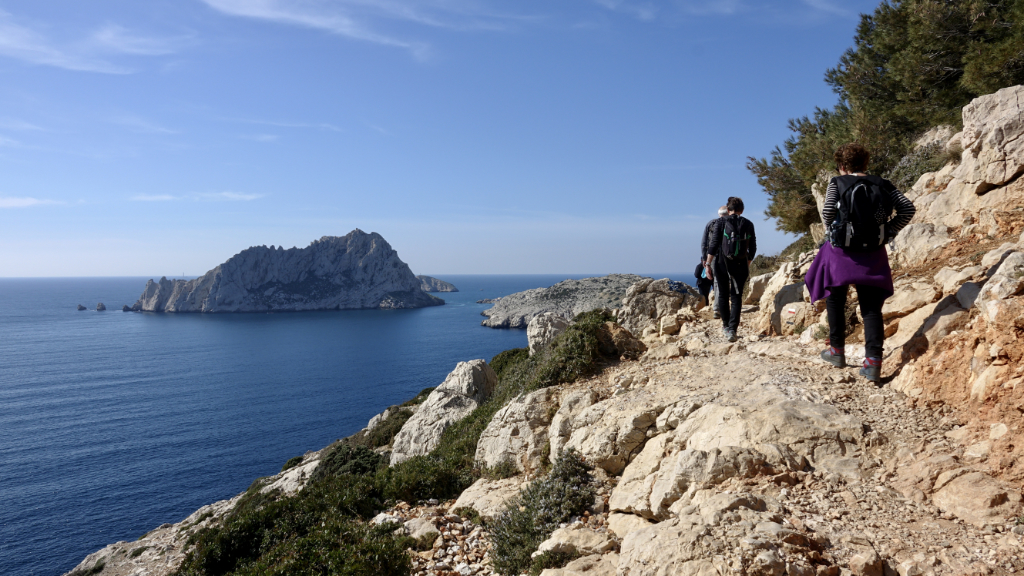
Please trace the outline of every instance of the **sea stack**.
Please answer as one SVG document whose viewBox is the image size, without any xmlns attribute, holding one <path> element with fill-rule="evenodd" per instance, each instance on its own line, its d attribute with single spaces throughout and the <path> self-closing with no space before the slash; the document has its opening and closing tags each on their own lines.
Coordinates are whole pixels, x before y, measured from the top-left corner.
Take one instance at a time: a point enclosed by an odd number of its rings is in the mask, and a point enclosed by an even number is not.
<svg viewBox="0 0 1024 576">
<path fill-rule="evenodd" d="M 416 277 L 421 281 L 421 288 L 426 292 L 459 292 L 458 288 L 448 282 L 428 276 L 420 275 Z"/>
<path fill-rule="evenodd" d="M 260 246 L 248 248 L 200 277 L 189 281 L 162 279 L 148 282 L 140 298 L 132 307 L 133 311 L 214 313 L 362 309 L 401 309 L 443 305 L 444 301 L 423 291 L 421 283 L 382 236 L 357 229 L 342 237 L 324 236 L 302 249 Z"/>
<path fill-rule="evenodd" d="M 106 306 L 101 302 L 97 304 L 96 311 L 104 311 L 106 310 Z"/>
<path fill-rule="evenodd" d="M 88 309 L 84 306 L 80 304 L 77 305 L 77 310 L 80 311 L 84 311 Z"/>
</svg>

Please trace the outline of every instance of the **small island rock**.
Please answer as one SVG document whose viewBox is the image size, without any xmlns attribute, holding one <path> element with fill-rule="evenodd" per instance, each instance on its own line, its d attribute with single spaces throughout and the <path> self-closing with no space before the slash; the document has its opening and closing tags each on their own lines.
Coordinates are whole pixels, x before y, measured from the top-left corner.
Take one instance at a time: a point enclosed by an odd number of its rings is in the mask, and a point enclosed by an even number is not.
<svg viewBox="0 0 1024 576">
<path fill-rule="evenodd" d="M 96 311 L 104 311 L 106 310 L 106 306 L 101 302 L 97 304 Z"/>
<path fill-rule="evenodd" d="M 133 310 L 127 305 L 123 305 L 122 310 L 124 312 L 130 312 Z"/>
<path fill-rule="evenodd" d="M 88 309 L 84 306 L 80 304 L 77 305 L 77 310 L 80 311 L 84 311 Z"/>
<path fill-rule="evenodd" d="M 426 292 L 458 292 L 459 290 L 453 284 L 430 276 L 419 275 L 415 277 L 421 281 L 421 289 Z"/>
<path fill-rule="evenodd" d="M 356 229 L 344 237 L 325 236 L 303 249 L 260 246 L 248 248 L 200 277 L 189 281 L 161 278 L 159 282 L 149 280 L 140 299 L 131 307 L 134 311 L 215 313 L 363 309 L 401 309 L 443 305 L 444 301 L 423 291 L 420 282 L 383 237 Z"/>
</svg>

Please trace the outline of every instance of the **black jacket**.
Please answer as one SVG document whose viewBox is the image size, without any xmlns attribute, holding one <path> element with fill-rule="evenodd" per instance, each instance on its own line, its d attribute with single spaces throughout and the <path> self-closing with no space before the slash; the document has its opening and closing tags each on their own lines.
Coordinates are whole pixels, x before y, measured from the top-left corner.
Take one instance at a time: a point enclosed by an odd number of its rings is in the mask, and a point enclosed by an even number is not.
<svg viewBox="0 0 1024 576">
<path fill-rule="evenodd" d="M 747 219 L 739 215 L 730 215 L 715 221 L 715 228 L 708 249 L 708 254 L 713 254 L 717 260 L 719 258 L 726 219 L 738 219 L 736 226 L 740 233 L 740 238 L 746 238 L 747 260 L 753 260 L 756 254 L 756 236 L 753 223 Z"/>
<path fill-rule="evenodd" d="M 712 254 L 709 251 L 711 239 L 714 233 L 715 228 L 718 222 L 722 218 L 717 218 L 708 222 L 704 230 L 701 243 L 701 262 L 706 262 L 707 258 L 707 255 Z"/>
</svg>

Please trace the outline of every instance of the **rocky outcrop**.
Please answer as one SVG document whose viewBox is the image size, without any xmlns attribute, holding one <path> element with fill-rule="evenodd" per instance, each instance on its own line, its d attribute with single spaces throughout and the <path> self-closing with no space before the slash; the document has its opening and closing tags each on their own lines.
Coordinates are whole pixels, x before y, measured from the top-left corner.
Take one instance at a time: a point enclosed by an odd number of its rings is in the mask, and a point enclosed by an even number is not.
<svg viewBox="0 0 1024 576">
<path fill-rule="evenodd" d="M 458 510 L 464 508 L 473 508 L 484 520 L 491 520 L 504 510 L 507 502 L 518 495 L 526 485 L 521 477 L 514 477 L 498 480 L 480 479 L 464 491 L 452 506 L 452 510 Z"/>
<path fill-rule="evenodd" d="M 617 317 L 619 323 L 636 336 L 641 337 L 654 334 L 669 335 L 678 333 L 683 323 L 694 320 L 694 314 L 704 307 L 703 299 L 695 289 L 681 282 L 675 282 L 666 278 L 661 280 L 643 279 L 630 286 L 623 299 Z"/>
<path fill-rule="evenodd" d="M 459 363 L 456 367 L 438 387 L 434 389 L 416 412 L 405 424 L 395 437 L 390 461 L 392 465 L 402 462 L 414 456 L 427 454 L 436 447 L 444 431 L 451 425 L 466 416 L 491 396 L 497 383 L 497 376 L 485 360 L 480 359 Z"/>
<path fill-rule="evenodd" d="M 475 460 L 487 467 L 493 467 L 506 462 L 511 462 L 521 471 L 531 475 L 542 469 L 548 463 L 549 449 L 548 431 L 553 416 L 558 407 L 556 394 L 549 388 L 545 388 L 515 399 L 497 412 L 481 435 L 477 445 Z"/>
<path fill-rule="evenodd" d="M 458 292 L 459 290 L 453 284 L 430 276 L 419 275 L 415 277 L 420 280 L 420 287 L 425 292 Z"/>
<path fill-rule="evenodd" d="M 98 303 L 96 307 L 96 311 L 104 311 L 106 310 L 106 306 L 101 302 L 102 303 Z"/>
<path fill-rule="evenodd" d="M 387 309 L 414 308 L 444 304 L 443 300 L 423 292 L 420 282 L 392 248 L 379 234 L 363 232 L 357 229 L 343 237 L 323 237 L 303 249 L 259 246 L 246 249 L 200 277 L 190 281 L 161 278 L 159 282 L 149 281 L 132 310 L 155 312 L 198 312 L 206 313 L 362 309 L 375 308 Z"/>
<path fill-rule="evenodd" d="M 84 306 L 80 304 L 77 305 L 77 310 L 80 311 L 84 311 L 88 309 Z"/>
<path fill-rule="evenodd" d="M 529 352 L 531 356 L 537 353 L 568 328 L 570 321 L 555 313 L 545 312 L 534 317 L 529 323 L 527 327 L 527 333 Z"/>
<path fill-rule="evenodd" d="M 628 288 L 644 277 L 630 274 L 613 274 L 608 276 L 562 281 L 548 288 L 539 288 L 513 294 L 499 299 L 493 307 L 480 313 L 488 318 L 481 324 L 493 328 L 526 328 L 533 318 L 542 313 L 552 313 L 570 320 L 578 314 L 596 309 L 613 309 L 618 307 Z"/>
</svg>

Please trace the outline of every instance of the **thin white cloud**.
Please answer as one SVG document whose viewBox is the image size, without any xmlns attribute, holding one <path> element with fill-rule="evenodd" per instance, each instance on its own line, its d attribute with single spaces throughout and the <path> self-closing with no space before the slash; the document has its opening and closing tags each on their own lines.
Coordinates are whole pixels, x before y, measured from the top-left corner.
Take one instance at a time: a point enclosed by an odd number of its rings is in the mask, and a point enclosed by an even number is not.
<svg viewBox="0 0 1024 576">
<path fill-rule="evenodd" d="M 15 23 L 9 13 L 0 10 L 0 55 L 12 58 L 32 64 L 51 66 L 68 70 L 114 74 L 131 74 L 131 70 L 99 58 L 92 57 L 70 47 L 63 47 L 55 44 L 30 28 Z"/>
<path fill-rule="evenodd" d="M 228 118 L 224 120 L 249 124 L 270 126 L 283 128 L 306 129 L 310 129 L 335 132 L 344 132 L 341 128 L 329 123 L 318 123 L 288 122 L 248 119 Z"/>
<path fill-rule="evenodd" d="M 21 143 L 17 141 L 7 137 L 0 135 L 0 146 L 7 147 L 22 147 Z"/>
<path fill-rule="evenodd" d="M 837 4 L 829 0 L 802 0 L 805 4 L 817 10 L 844 17 L 851 16 L 853 13 Z"/>
<path fill-rule="evenodd" d="M 154 56 L 174 54 L 193 42 L 192 36 L 176 37 L 150 37 L 137 34 L 117 25 L 109 24 L 94 33 L 91 39 L 94 44 L 103 49 L 128 54 Z"/>
<path fill-rule="evenodd" d="M 0 119 L 0 128 L 17 131 L 45 131 L 44 128 L 28 122 L 16 119 Z"/>
<path fill-rule="evenodd" d="M 279 137 L 278 135 L 270 134 L 256 134 L 252 135 L 242 135 L 241 138 L 257 142 L 264 143 L 268 143 L 276 141 Z"/>
<path fill-rule="evenodd" d="M 265 196 L 264 195 L 258 194 L 247 194 L 228 191 L 223 192 L 199 194 L 198 198 L 206 200 L 235 201 L 250 201 L 262 198 Z"/>
<path fill-rule="evenodd" d="M 655 19 L 658 11 L 654 5 L 648 2 L 635 3 L 624 0 L 593 0 L 599 5 L 609 10 L 625 13 L 630 15 L 640 20 L 647 21 Z"/>
<path fill-rule="evenodd" d="M 731 15 L 739 12 L 746 6 L 739 0 L 679 0 L 677 3 L 680 9 L 687 13 L 697 15 Z"/>
<path fill-rule="evenodd" d="M 63 204 L 63 202 L 45 199 L 39 199 L 31 197 L 0 197 L 0 209 L 11 208 L 24 208 L 43 205 L 52 205 Z"/>
<path fill-rule="evenodd" d="M 352 39 L 407 49 L 420 59 L 426 59 L 430 53 L 430 46 L 423 42 L 405 39 L 379 31 L 386 21 L 395 21 L 435 28 L 445 28 L 459 30 L 499 30 L 507 28 L 511 24 L 535 20 L 535 17 L 500 13 L 490 10 L 485 3 L 475 0 L 202 0 L 205 4 L 224 14 L 322 30 Z"/>
<path fill-rule="evenodd" d="M 161 195 L 153 195 L 139 194 L 130 198 L 131 201 L 152 202 L 164 202 L 177 200 L 180 198 L 170 195 L 163 194 Z"/>
<path fill-rule="evenodd" d="M 128 128 L 134 132 L 148 134 L 178 134 L 179 131 L 170 129 L 137 116 L 129 115 L 112 118 L 109 121 Z"/>
</svg>

